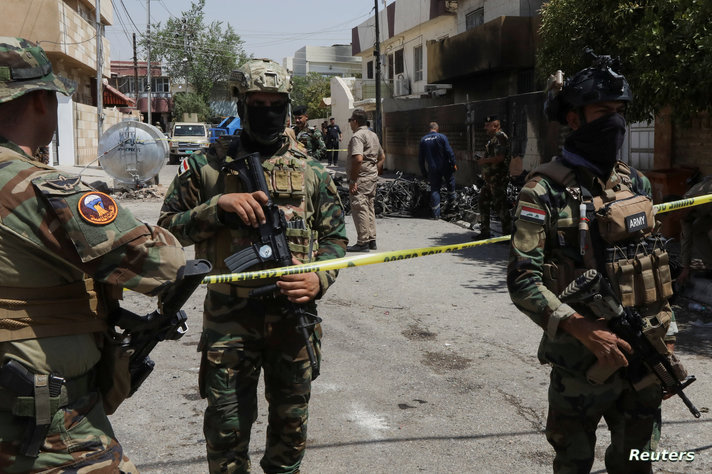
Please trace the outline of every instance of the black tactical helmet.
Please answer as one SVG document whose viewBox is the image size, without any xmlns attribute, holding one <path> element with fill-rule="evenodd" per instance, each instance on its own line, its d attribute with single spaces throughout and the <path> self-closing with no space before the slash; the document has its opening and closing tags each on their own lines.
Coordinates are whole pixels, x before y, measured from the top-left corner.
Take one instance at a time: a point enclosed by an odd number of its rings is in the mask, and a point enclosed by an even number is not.
<svg viewBox="0 0 712 474">
<path fill-rule="evenodd" d="M 607 55 L 597 55 L 587 47 L 584 52 L 592 59 L 592 65 L 578 72 L 573 76 L 565 81 L 560 92 L 555 95 L 549 93 L 545 105 L 545 113 L 550 121 L 557 121 L 566 125 L 566 115 L 569 110 L 576 109 L 592 103 L 611 101 L 632 102 L 633 95 L 629 85 L 624 76 L 613 71 L 620 68 L 619 60 Z"/>
</svg>

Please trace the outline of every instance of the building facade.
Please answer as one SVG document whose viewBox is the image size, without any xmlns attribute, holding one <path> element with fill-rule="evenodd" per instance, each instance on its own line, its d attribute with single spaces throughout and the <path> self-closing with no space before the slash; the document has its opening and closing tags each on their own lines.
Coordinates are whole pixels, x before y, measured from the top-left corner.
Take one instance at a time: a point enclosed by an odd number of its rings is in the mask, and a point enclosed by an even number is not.
<svg viewBox="0 0 712 474">
<path fill-rule="evenodd" d="M 283 59 L 283 66 L 290 71 L 296 76 L 305 76 L 310 73 L 317 73 L 326 76 L 337 76 L 348 77 L 360 74 L 361 70 L 361 57 L 352 55 L 351 45 L 340 45 L 338 44 L 327 47 L 323 46 L 305 46 L 296 51 L 293 57 Z"/>
<path fill-rule="evenodd" d="M 59 124 L 50 151 L 51 164 L 60 165 L 85 165 L 97 159 L 98 134 L 97 79 L 96 0 L 3 0 L 0 18 L 0 29 L 3 35 L 22 37 L 37 43 L 45 50 L 53 66 L 54 71 L 76 82 L 78 88 L 70 99 L 59 94 Z M 100 33 L 102 37 L 102 58 L 101 75 L 108 80 L 110 74 L 109 60 L 111 47 L 104 36 L 104 29 L 113 23 L 113 1 L 103 0 L 100 4 Z M 113 107 L 102 110 L 104 118 L 103 130 L 124 119 L 124 115 Z M 104 90 L 102 96 L 112 92 Z"/>
</svg>

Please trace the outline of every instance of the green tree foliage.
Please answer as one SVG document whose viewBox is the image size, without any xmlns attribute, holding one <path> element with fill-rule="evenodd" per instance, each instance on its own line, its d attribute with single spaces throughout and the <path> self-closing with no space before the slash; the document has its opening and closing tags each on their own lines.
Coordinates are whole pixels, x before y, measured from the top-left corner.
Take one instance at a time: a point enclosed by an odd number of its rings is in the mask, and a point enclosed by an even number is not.
<svg viewBox="0 0 712 474">
<path fill-rule="evenodd" d="M 307 105 L 307 113 L 310 118 L 315 118 L 326 117 L 329 113 L 329 108 L 322 105 L 322 99 L 331 96 L 330 87 L 330 77 L 322 75 L 318 73 L 312 72 L 304 76 L 293 76 L 293 89 L 291 93 L 292 107 L 296 106 Z"/>
<path fill-rule="evenodd" d="M 176 121 L 183 121 L 183 113 L 198 113 L 198 121 L 206 121 L 212 114 L 209 107 L 203 99 L 195 93 L 187 92 L 180 92 L 173 95 L 174 105 L 173 115 L 174 115 Z"/>
<path fill-rule="evenodd" d="M 632 119 L 649 119 L 666 106 L 672 107 L 674 117 L 683 119 L 698 111 L 712 111 L 712 36 L 712 2 L 708 0 L 646 0 L 632 1 L 610 0 L 587 1 L 575 0 L 550 0 L 542 6 L 541 42 L 538 52 L 538 68 L 542 78 L 560 68 L 568 76 L 590 65 L 581 52 L 589 46 L 598 54 L 607 54 L 621 59 L 621 71 L 629 82 L 634 94 L 634 101 L 627 115 Z"/>
<path fill-rule="evenodd" d="M 171 79 L 185 80 L 203 102 L 207 104 L 210 98 L 212 90 L 216 83 L 227 82 L 231 72 L 248 59 L 243 47 L 243 41 L 228 23 L 224 28 L 222 22 L 216 21 L 206 25 L 203 11 L 206 0 L 194 0 L 189 10 L 181 13 L 181 18 L 170 18 L 163 27 L 160 22 L 152 25 L 151 46 L 151 61 L 162 60 Z M 146 50 L 147 42 L 145 37 L 142 41 L 142 47 Z"/>
</svg>

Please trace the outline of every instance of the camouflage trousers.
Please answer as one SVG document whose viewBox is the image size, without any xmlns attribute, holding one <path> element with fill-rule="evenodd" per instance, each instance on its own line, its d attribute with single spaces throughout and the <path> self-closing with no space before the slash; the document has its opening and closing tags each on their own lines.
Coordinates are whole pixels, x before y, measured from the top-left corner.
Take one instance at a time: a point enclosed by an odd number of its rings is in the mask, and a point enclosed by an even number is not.
<svg viewBox="0 0 712 474">
<path fill-rule="evenodd" d="M 493 174 L 483 174 L 483 178 L 485 182 L 480 192 L 478 205 L 480 214 L 481 232 L 489 232 L 490 228 L 491 208 L 494 208 L 502 224 L 502 231 L 505 235 L 511 233 L 511 216 L 507 200 L 507 188 L 509 177 L 507 173 L 497 173 Z"/>
<path fill-rule="evenodd" d="M 203 361 L 201 365 L 201 393 L 208 401 L 204 419 L 204 431 L 210 472 L 248 473 L 252 469 L 248 453 L 252 425 L 257 420 L 257 389 L 261 368 L 264 372 L 265 396 L 268 403 L 268 424 L 266 432 L 266 448 L 260 464 L 265 473 L 297 473 L 306 448 L 308 407 L 311 391 L 312 371 L 304 341 L 295 328 L 296 319 L 292 317 L 274 318 L 249 314 L 240 314 L 241 333 L 220 334 L 212 330 L 204 330 L 201 345 L 203 352 Z M 312 333 L 311 342 L 319 361 L 321 328 L 318 324 Z"/>
<path fill-rule="evenodd" d="M 356 194 L 350 194 L 351 213 L 356 228 L 357 236 L 357 245 L 366 244 L 376 239 L 375 195 L 376 196 L 378 178 L 375 176 L 372 178 L 359 178 L 357 181 L 358 188 Z"/>
<path fill-rule="evenodd" d="M 23 440 L 26 423 L 33 418 L 14 416 L 7 406 L 0 407 L 0 472 L 7 473 L 51 472 L 56 473 L 89 473 L 93 472 L 112 473 L 139 473 L 134 465 L 124 456 L 122 448 L 116 439 L 109 421 L 104 411 L 100 395 L 96 392 L 91 392 L 70 403 L 53 414 L 47 436 L 36 458 L 29 457 L 19 454 L 19 446 Z"/>
<path fill-rule="evenodd" d="M 549 389 L 549 410 L 546 428 L 547 440 L 555 449 L 554 473 L 589 473 L 594 460 L 597 425 L 601 418 L 605 420 L 611 433 L 611 445 L 606 449 L 605 464 L 609 473 L 651 473 L 651 461 L 628 461 L 632 450 L 649 451 L 654 424 L 662 398 L 662 388 L 656 384 L 636 392 L 620 372 L 613 375 L 609 381 L 601 385 L 593 385 L 587 382 L 584 376 L 555 367 L 551 371 L 551 381 Z"/>
<path fill-rule="evenodd" d="M 444 172 L 437 170 L 429 170 L 428 175 L 430 183 L 431 193 L 431 197 L 430 201 L 432 214 L 434 218 L 439 218 L 441 214 L 441 199 L 440 192 L 443 179 L 447 189 L 447 202 L 446 206 L 450 206 L 454 204 L 456 199 L 455 186 L 455 178 L 454 174 L 451 170 Z"/>
</svg>

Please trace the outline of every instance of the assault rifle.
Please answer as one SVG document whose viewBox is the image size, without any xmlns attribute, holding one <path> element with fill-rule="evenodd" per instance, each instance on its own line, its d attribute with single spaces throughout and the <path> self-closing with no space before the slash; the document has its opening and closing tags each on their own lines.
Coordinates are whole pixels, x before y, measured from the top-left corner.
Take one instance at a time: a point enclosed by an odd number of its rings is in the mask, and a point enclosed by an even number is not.
<svg viewBox="0 0 712 474">
<path fill-rule="evenodd" d="M 180 270 L 177 280 L 162 298 L 160 308 L 147 315 L 141 316 L 122 308 L 116 308 L 111 314 L 109 318 L 114 338 L 128 351 L 132 351 L 129 362 L 129 369 L 131 377 L 131 388 L 128 396 L 132 396 L 156 366 L 154 361 L 150 359 L 149 354 L 161 340 L 179 340 L 187 331 L 187 315 L 181 308 L 213 267 L 208 260 L 188 260 L 185 266 Z M 123 332 L 116 332 L 117 327 Z"/>
<path fill-rule="evenodd" d="M 259 153 L 252 153 L 240 159 L 226 163 L 225 167 L 231 170 L 236 171 L 247 191 L 251 193 L 258 191 L 263 191 L 269 200 L 262 207 L 265 215 L 266 223 L 258 225 L 259 239 L 250 246 L 228 257 L 224 261 L 229 270 L 234 273 L 240 273 L 258 264 L 265 263 L 272 263 L 278 267 L 288 266 L 292 265 L 292 257 L 286 236 L 287 228 L 297 225 L 304 227 L 304 221 L 298 221 L 287 223 L 283 212 L 272 200 L 265 177 Z M 286 300 L 283 311 L 285 316 L 292 314 L 298 318 L 296 327 L 304 339 L 307 352 L 312 370 L 312 380 L 319 376 L 319 365 L 311 343 L 308 329 L 321 322 L 321 318 L 305 310 L 303 305 L 294 303 Z M 279 289 L 275 283 L 250 290 L 249 297 L 256 297 L 278 293 Z M 236 216 L 228 218 L 228 225 L 239 225 Z M 310 243 L 309 254 L 312 248 Z"/>
<path fill-rule="evenodd" d="M 651 373 L 661 382 L 664 392 L 678 395 L 696 418 L 701 416 L 700 412 L 682 391 L 696 380 L 695 376 L 689 376 L 674 355 L 668 356 L 659 352 L 644 332 L 644 322 L 642 317 L 633 307 L 623 307 L 607 281 L 596 269 L 590 269 L 573 281 L 559 296 L 560 301 L 572 305 L 573 309 L 580 308 L 582 314 L 592 313 L 596 317 L 603 317 L 608 323 L 609 330 L 632 346 L 633 353 L 627 356 L 629 363 L 628 373 L 634 386 L 642 381 L 644 377 Z M 597 369 L 598 363 L 589 370 L 588 377 L 592 379 L 590 374 Z M 608 376 L 599 378 L 599 384 Z"/>
</svg>

